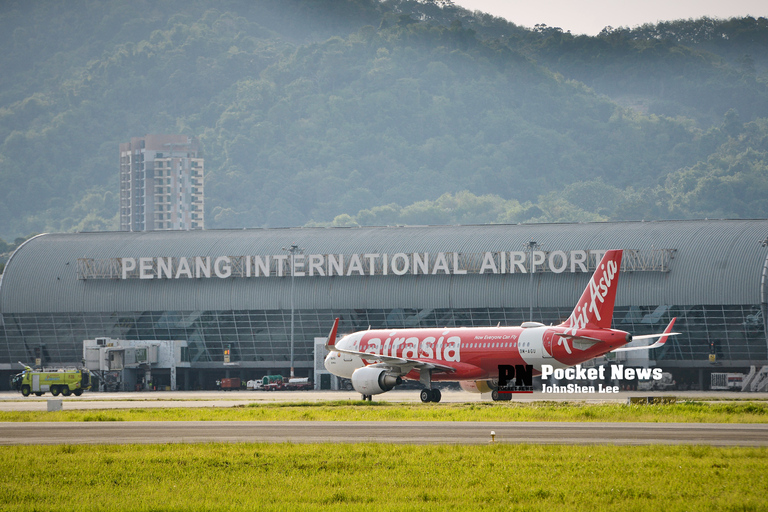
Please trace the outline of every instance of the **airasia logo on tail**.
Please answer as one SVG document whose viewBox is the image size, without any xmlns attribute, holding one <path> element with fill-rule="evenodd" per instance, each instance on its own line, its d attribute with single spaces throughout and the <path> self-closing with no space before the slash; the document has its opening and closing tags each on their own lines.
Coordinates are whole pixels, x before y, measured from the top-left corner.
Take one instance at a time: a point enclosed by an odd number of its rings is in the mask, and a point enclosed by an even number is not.
<svg viewBox="0 0 768 512">
<path fill-rule="evenodd" d="M 590 279 L 589 283 L 568 320 L 561 325 L 568 327 L 566 333 L 575 334 L 578 329 L 591 328 L 610 328 L 613 314 L 614 303 L 622 255 L 622 250 L 607 251 L 598 268 Z"/>
</svg>

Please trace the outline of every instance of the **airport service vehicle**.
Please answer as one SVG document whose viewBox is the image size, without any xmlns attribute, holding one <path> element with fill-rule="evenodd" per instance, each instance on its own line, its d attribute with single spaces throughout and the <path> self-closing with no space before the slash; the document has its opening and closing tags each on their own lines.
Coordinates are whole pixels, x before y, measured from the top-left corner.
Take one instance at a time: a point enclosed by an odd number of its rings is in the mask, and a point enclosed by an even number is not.
<svg viewBox="0 0 768 512">
<path fill-rule="evenodd" d="M 290 378 L 286 385 L 286 390 L 310 390 L 314 389 L 313 381 L 309 378 L 305 377 L 303 378 Z"/>
<path fill-rule="evenodd" d="M 660 380 L 639 380 L 637 384 L 637 391 L 665 391 L 673 389 L 676 385 L 676 382 L 673 378 L 672 374 L 668 372 L 663 372 Z"/>
<path fill-rule="evenodd" d="M 710 389 L 713 390 L 741 391 L 743 386 L 743 382 L 745 377 L 744 373 L 712 373 L 711 378 Z"/>
<path fill-rule="evenodd" d="M 259 387 L 253 389 L 257 389 L 267 391 L 274 391 L 287 390 L 291 391 L 306 390 L 311 390 L 315 388 L 311 379 L 306 377 L 300 378 L 287 378 L 280 375 L 268 375 L 263 378 Z"/>
<path fill-rule="evenodd" d="M 220 389 L 225 391 L 232 390 L 239 390 L 241 387 L 241 380 L 238 378 L 223 378 L 219 380 L 218 379 L 217 383 Z"/>
<path fill-rule="evenodd" d="M 267 391 L 276 391 L 285 389 L 285 378 L 281 375 L 267 375 L 262 378 L 262 385 L 261 389 Z"/>
<path fill-rule="evenodd" d="M 50 369 L 43 371 L 35 370 L 22 363 L 18 363 L 25 367 L 23 371 L 12 378 L 12 387 L 22 393 L 26 397 L 33 393 L 37 396 L 42 396 L 45 392 L 49 392 L 54 396 L 62 395 L 67 397 L 72 394 L 79 396 L 86 390 L 90 389 L 91 385 L 90 372 L 86 369 L 60 369 L 56 370 Z"/>
<path fill-rule="evenodd" d="M 255 391 L 261 390 L 263 386 L 263 383 L 261 379 L 255 379 L 247 381 L 246 389 L 248 390 Z"/>
<path fill-rule="evenodd" d="M 407 379 L 419 381 L 423 386 L 420 397 L 423 402 L 440 402 L 441 392 L 432 386 L 433 381 L 458 381 L 464 390 L 472 392 L 492 392 L 493 399 L 512 399 L 505 389 L 500 393 L 499 382 L 503 383 L 516 372 L 529 381 L 533 375 L 540 375 L 544 364 L 559 370 L 574 366 L 613 351 L 645 350 L 663 345 L 672 333 L 673 319 L 663 333 L 633 337 L 630 333 L 610 328 L 623 252 L 619 250 L 606 251 L 569 318 L 559 325 L 549 326 L 536 322 L 525 322 L 515 327 L 435 328 L 371 330 L 349 333 L 336 342 L 339 320 L 335 321 L 326 343 L 329 352 L 324 361 L 326 369 L 337 376 L 350 379 L 355 390 L 362 394 L 364 400 L 392 389 Z M 655 344 L 638 347 L 624 347 L 628 342 L 647 338 L 660 338 Z"/>
</svg>

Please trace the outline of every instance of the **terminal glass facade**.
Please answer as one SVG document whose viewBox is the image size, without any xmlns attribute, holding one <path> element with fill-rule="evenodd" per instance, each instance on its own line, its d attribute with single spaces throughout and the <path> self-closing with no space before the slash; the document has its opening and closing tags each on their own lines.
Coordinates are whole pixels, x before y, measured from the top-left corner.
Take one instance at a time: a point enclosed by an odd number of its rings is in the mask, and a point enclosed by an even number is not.
<svg viewBox="0 0 768 512">
<path fill-rule="evenodd" d="M 231 361 L 241 361 L 244 367 L 265 368 L 288 368 L 290 358 L 290 310 L 241 311 L 191 311 L 95 313 L 3 314 L 0 328 L 0 363 L 33 362 L 40 353 L 44 364 L 78 363 L 82 358 L 82 340 L 100 337 L 153 340 L 187 340 L 189 345 L 188 357 L 192 367 L 210 368 L 217 363 L 223 363 L 223 348 L 231 348 Z M 715 305 L 690 306 L 662 305 L 642 307 L 615 307 L 613 327 L 637 335 L 661 332 L 673 316 L 678 318 L 675 329 L 681 333 L 650 357 L 671 367 L 708 362 L 711 350 L 715 351 L 718 361 L 753 361 L 757 364 L 768 359 L 763 318 L 758 305 L 733 306 Z M 340 334 L 370 328 L 513 326 L 529 320 L 529 308 L 473 308 L 456 309 L 297 310 L 295 316 L 295 367 L 308 369 L 313 367 L 314 337 L 326 337 L 335 317 L 341 317 Z M 534 320 L 548 325 L 561 323 L 571 312 L 570 308 L 534 309 Z"/>
</svg>

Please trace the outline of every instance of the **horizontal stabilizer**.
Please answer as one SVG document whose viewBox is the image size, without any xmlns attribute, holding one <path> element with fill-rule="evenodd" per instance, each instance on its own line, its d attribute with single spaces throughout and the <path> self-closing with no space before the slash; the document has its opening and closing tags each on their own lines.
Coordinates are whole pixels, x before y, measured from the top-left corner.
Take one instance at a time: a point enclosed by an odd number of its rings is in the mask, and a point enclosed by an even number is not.
<svg viewBox="0 0 768 512">
<path fill-rule="evenodd" d="M 555 333 L 555 336 L 571 339 L 573 347 L 579 350 L 586 350 L 590 348 L 596 344 L 601 342 L 602 340 L 595 338 L 577 335 L 573 334 Z"/>
<path fill-rule="evenodd" d="M 664 333 L 645 335 L 637 336 L 633 336 L 632 341 L 640 340 L 658 338 L 664 336 L 672 336 L 679 335 L 682 333 L 676 332 L 672 332 L 668 333 Z"/>
<path fill-rule="evenodd" d="M 612 352 L 624 352 L 642 350 L 647 350 L 663 346 L 666 342 L 669 336 L 678 335 L 682 333 L 675 332 L 671 332 L 673 326 L 676 320 L 675 316 L 665 329 L 663 333 L 659 334 L 644 335 L 638 336 L 633 336 L 633 341 L 645 339 L 660 338 L 659 340 L 652 344 L 647 346 L 633 347 L 625 347 L 616 349 Z"/>
<path fill-rule="evenodd" d="M 592 347 L 596 344 L 600 342 L 600 340 L 594 340 L 586 338 L 575 338 L 572 342 L 573 347 L 579 350 L 586 350 Z"/>
</svg>

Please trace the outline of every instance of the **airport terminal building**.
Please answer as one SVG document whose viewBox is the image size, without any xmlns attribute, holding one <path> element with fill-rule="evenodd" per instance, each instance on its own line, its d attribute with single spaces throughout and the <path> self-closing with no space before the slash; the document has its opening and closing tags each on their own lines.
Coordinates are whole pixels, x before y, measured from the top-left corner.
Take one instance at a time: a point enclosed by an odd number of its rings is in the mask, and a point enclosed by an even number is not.
<svg viewBox="0 0 768 512">
<path fill-rule="evenodd" d="M 675 221 L 563 224 L 273 229 L 45 234 L 28 240 L 10 257 L 0 283 L 0 389 L 8 389 L 8 376 L 19 371 L 18 361 L 58 365 L 81 365 L 84 341 L 104 337 L 126 340 L 183 340 L 178 379 L 180 389 L 214 389 L 215 381 L 224 377 L 254 378 L 276 373 L 287 375 L 291 364 L 291 319 L 293 310 L 293 360 L 297 376 L 315 376 L 315 338 L 326 337 L 336 316 L 341 318 L 340 333 L 372 328 L 516 325 L 528 320 L 557 324 L 568 317 L 604 250 L 624 249 L 613 326 L 636 335 L 661 332 L 673 316 L 678 318 L 674 329 L 683 333 L 649 354 L 648 363 L 671 372 L 679 383 L 706 389 L 710 372 L 748 371 L 750 366 L 768 365 L 768 339 L 766 335 L 768 220 Z"/>
</svg>

